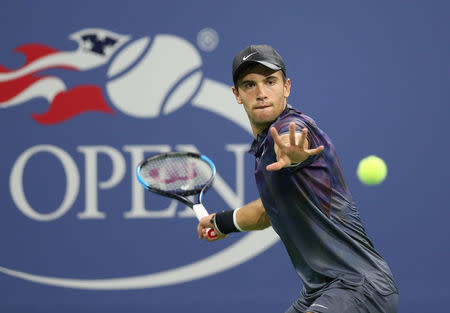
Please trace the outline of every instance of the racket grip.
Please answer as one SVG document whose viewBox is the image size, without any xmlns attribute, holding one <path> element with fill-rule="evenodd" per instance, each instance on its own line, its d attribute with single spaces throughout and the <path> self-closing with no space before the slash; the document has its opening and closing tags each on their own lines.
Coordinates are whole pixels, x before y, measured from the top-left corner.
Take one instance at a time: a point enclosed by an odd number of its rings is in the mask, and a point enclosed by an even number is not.
<svg viewBox="0 0 450 313">
<path fill-rule="evenodd" d="M 200 204 L 194 204 L 192 208 L 195 213 L 198 220 L 200 221 L 200 219 L 209 215 L 203 204 L 199 203 Z M 214 230 L 215 229 L 209 228 L 206 229 L 208 237 L 208 238 L 213 239 L 217 237 L 217 235 Z"/>
</svg>

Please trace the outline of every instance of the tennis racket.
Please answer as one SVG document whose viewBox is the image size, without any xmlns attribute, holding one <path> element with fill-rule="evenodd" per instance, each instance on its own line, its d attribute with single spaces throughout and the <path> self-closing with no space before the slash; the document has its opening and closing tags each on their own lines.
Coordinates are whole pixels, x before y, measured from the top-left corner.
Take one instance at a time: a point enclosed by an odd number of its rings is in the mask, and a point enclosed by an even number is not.
<svg viewBox="0 0 450 313">
<path fill-rule="evenodd" d="M 206 156 L 190 152 L 170 152 L 157 155 L 144 160 L 136 167 L 136 174 L 139 181 L 146 189 L 155 193 L 178 200 L 193 209 L 198 220 L 209 215 L 202 203 L 203 196 L 206 191 L 212 184 L 215 178 L 216 170 L 214 163 Z M 212 239 L 218 236 L 211 228 L 207 230 L 208 237 Z M 186 197 L 196 195 L 196 203 Z"/>
</svg>

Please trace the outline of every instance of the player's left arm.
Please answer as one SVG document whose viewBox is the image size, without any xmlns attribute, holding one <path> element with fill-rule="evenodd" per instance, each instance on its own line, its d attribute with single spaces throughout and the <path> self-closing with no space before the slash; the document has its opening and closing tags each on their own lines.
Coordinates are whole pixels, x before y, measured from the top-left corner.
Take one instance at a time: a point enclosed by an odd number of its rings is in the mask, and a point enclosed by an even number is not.
<svg viewBox="0 0 450 313">
<path fill-rule="evenodd" d="M 304 161 L 310 156 L 318 154 L 322 152 L 324 148 L 322 145 L 315 148 L 309 149 L 309 143 L 307 139 L 308 130 L 305 126 L 300 132 L 296 132 L 295 128 L 296 126 L 294 122 L 289 123 L 289 132 L 281 135 L 278 134 L 277 130 L 273 127 L 271 127 L 270 132 L 274 142 L 274 150 L 276 155 L 277 161 L 267 166 L 265 170 L 272 171 L 276 171 L 286 167 L 292 166 L 292 164 L 298 164 Z"/>
</svg>

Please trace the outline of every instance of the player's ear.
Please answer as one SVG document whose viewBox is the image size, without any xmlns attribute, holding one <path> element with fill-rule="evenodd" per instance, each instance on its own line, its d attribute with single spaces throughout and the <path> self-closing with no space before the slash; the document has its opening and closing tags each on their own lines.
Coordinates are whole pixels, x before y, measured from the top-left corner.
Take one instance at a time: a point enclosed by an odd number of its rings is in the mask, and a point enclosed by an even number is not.
<svg viewBox="0 0 450 313">
<path fill-rule="evenodd" d="M 236 99 L 239 104 L 242 104 L 242 100 L 239 93 L 238 88 L 237 89 L 234 85 L 232 88 L 233 94 L 234 94 Z"/>
<path fill-rule="evenodd" d="M 292 81 L 288 78 L 287 77 L 284 83 L 284 97 L 287 99 L 290 94 L 291 82 Z"/>
</svg>

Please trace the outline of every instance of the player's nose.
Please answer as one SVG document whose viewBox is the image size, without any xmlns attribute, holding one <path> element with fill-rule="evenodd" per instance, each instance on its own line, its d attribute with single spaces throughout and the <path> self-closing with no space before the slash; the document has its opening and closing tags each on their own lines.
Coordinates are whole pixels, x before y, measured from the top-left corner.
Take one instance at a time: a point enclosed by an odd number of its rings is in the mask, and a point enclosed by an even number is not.
<svg viewBox="0 0 450 313">
<path fill-rule="evenodd" d="M 258 99 L 265 99 L 267 97 L 265 87 L 264 89 L 264 85 L 260 84 L 257 84 L 256 87 L 256 95 Z"/>
</svg>

